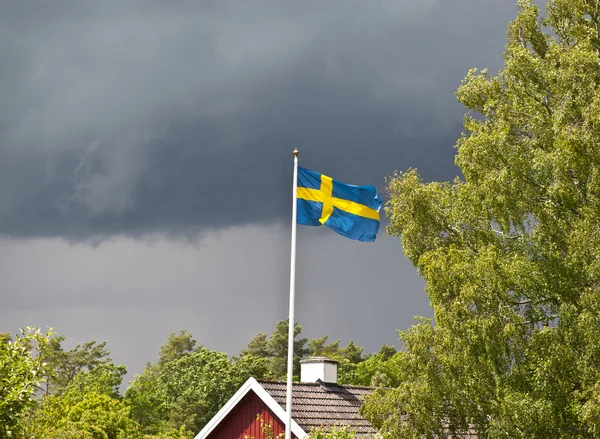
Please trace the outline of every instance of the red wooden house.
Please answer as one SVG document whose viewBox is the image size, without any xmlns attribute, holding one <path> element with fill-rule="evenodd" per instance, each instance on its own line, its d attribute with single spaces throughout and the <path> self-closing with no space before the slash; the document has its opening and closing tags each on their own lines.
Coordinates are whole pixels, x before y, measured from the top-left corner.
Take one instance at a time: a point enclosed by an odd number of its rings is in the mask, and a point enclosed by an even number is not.
<svg viewBox="0 0 600 439">
<path fill-rule="evenodd" d="M 301 361 L 301 382 L 293 383 L 292 400 L 292 436 L 297 439 L 304 439 L 313 428 L 346 425 L 356 432 L 358 438 L 373 438 L 377 431 L 359 413 L 363 398 L 374 389 L 367 387 L 337 385 L 337 363 L 324 357 L 317 357 Z M 230 399 L 194 439 L 265 439 L 269 437 L 262 428 L 270 426 L 273 438 L 283 437 L 286 415 L 286 382 L 260 381 L 250 378 Z"/>
</svg>

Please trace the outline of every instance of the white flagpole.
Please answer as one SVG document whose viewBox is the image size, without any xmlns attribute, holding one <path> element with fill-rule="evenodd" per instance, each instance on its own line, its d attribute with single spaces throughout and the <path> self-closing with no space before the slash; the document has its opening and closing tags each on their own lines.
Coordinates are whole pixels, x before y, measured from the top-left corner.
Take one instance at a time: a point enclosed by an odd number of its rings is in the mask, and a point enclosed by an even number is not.
<svg viewBox="0 0 600 439">
<path fill-rule="evenodd" d="M 291 251 L 290 282 L 289 315 L 288 352 L 287 377 L 286 409 L 287 413 L 285 432 L 285 439 L 291 439 L 292 405 L 293 360 L 294 356 L 293 350 L 294 346 L 294 333 L 295 325 L 294 312 L 295 290 L 295 272 L 296 250 L 297 202 L 297 186 L 298 158 L 299 152 L 297 148 L 293 150 L 294 158 L 293 189 L 292 224 Z"/>
</svg>

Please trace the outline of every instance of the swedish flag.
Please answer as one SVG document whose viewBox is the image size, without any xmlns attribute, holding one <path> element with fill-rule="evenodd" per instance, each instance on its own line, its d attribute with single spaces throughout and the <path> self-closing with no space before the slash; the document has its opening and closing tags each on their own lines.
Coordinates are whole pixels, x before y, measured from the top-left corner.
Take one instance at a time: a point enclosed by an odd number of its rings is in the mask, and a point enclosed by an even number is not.
<svg viewBox="0 0 600 439">
<path fill-rule="evenodd" d="M 304 168 L 298 167 L 297 196 L 297 223 L 309 226 L 319 226 L 324 224 L 343 236 L 356 240 L 367 242 L 374 242 L 380 225 L 379 211 L 382 201 L 377 194 L 376 188 L 372 186 L 359 186 L 342 183 L 322 174 Z"/>
</svg>

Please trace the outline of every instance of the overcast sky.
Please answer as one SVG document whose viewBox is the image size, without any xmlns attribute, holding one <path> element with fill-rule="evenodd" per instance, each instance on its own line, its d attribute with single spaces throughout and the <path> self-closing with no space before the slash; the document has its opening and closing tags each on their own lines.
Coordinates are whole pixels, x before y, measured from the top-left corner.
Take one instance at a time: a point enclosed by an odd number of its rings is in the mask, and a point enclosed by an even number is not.
<svg viewBox="0 0 600 439">
<path fill-rule="evenodd" d="M 501 67 L 506 26 L 516 13 L 514 0 L 310 0 L 96 1 L 0 1 L 0 275 L 1 283 L 0 330 L 14 332 L 23 326 L 52 327 L 67 337 L 67 347 L 89 340 L 106 341 L 116 363 L 127 365 L 132 376 L 157 357 L 158 349 L 172 330 L 187 329 L 205 346 L 235 355 L 259 331 L 269 332 L 276 321 L 287 317 L 293 147 L 301 149 L 300 164 L 348 183 L 381 186 L 393 171 L 416 167 L 427 180 L 449 180 L 459 172 L 453 165 L 454 145 L 460 133 L 464 111 L 453 94 L 470 67 L 487 68 L 494 72 Z M 422 280 L 403 255 L 399 240 L 386 235 L 384 223 L 375 244 L 352 242 L 325 228 L 299 228 L 296 317 L 308 338 L 327 334 L 345 344 L 351 339 L 373 352 L 383 343 L 397 344 L 396 330 L 411 326 L 414 315 L 430 315 Z"/>
</svg>

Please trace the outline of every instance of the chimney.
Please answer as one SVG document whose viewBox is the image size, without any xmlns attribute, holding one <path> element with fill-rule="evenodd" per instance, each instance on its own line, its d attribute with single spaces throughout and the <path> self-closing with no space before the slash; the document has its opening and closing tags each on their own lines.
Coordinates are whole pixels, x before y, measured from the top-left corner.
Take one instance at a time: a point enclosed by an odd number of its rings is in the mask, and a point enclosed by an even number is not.
<svg viewBox="0 0 600 439">
<path fill-rule="evenodd" d="M 338 362 L 325 357 L 310 357 L 300 361 L 301 367 L 301 382 L 315 382 L 320 381 L 331 384 L 337 384 L 337 370 Z"/>
</svg>

